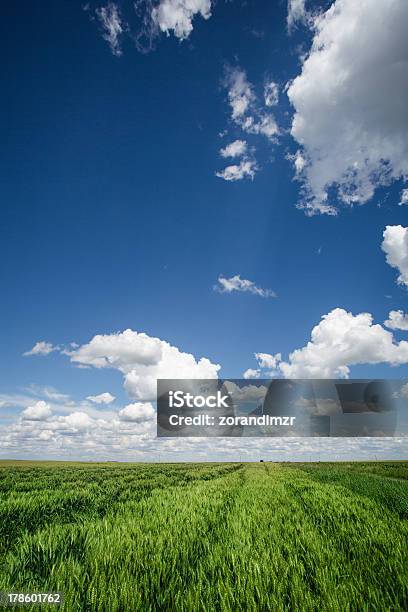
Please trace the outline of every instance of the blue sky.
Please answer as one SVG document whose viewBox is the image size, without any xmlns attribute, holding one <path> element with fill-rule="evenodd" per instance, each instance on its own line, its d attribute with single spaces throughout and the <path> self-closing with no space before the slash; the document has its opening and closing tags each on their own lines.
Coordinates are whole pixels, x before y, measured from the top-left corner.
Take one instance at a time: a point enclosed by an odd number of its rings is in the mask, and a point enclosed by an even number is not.
<svg viewBox="0 0 408 612">
<path fill-rule="evenodd" d="M 133 365 L 99 369 L 88 359 L 76 361 L 71 352 L 88 344 L 96 334 L 111 335 L 129 328 L 167 342 L 184 352 L 222 366 L 220 375 L 236 377 L 258 366 L 254 353 L 279 354 L 294 376 L 305 371 L 294 367 L 288 354 L 305 346 L 322 316 L 341 308 L 352 316 L 367 312 L 381 328 L 379 340 L 364 322 L 359 357 L 336 364 L 350 368 L 348 376 L 408 378 L 408 357 L 405 345 L 372 357 L 372 344 L 405 342 L 407 331 L 383 326 L 390 311 L 407 310 L 406 253 L 398 252 L 382 247 L 384 228 L 407 225 L 407 205 L 401 205 L 407 169 L 407 132 L 401 127 L 401 150 L 392 149 L 393 136 L 387 116 L 403 121 L 380 97 L 374 101 L 366 79 L 367 92 L 351 88 L 349 104 L 338 83 L 328 89 L 339 108 L 339 124 L 355 126 L 347 151 L 363 140 L 369 151 L 380 148 L 379 156 L 367 152 L 369 175 L 363 173 L 353 206 L 336 192 L 337 185 L 350 191 L 335 149 L 323 142 L 325 102 L 319 99 L 319 79 L 304 67 L 321 19 L 332 2 L 288 3 L 294 21 L 289 29 L 287 2 L 203 2 L 212 16 L 190 15 L 192 31 L 181 36 L 162 21 L 157 22 L 153 45 L 146 53 L 135 48 L 134 39 L 141 25 L 130 3 L 88 4 L 73 2 L 8 4 L 2 24 L 4 99 L 1 116 L 5 145 L 1 150 L 2 184 L 1 262 L 2 384 L 4 435 L 21 419 L 21 411 L 37 401 L 49 401 L 38 389 L 51 388 L 71 398 L 51 407 L 54 419 L 70 413 L 68 409 L 95 417 L 98 408 L 111 420 L 126 403 L 152 400 L 122 386 Z M 234 119 L 230 94 L 238 74 L 244 74 L 252 96 L 248 110 Z M 368 45 L 376 26 L 364 14 L 352 15 L 347 0 L 337 1 L 338 20 L 354 19 Z M 240 290 L 223 291 L 217 279 L 237 276 L 277 294 L 271 298 Z M 254 176 L 228 182 L 216 174 L 247 159 Z M 323 176 L 327 171 L 329 199 L 337 214 L 326 214 L 313 175 Z M 238 140 L 245 140 L 247 153 L 241 158 L 224 159 L 219 150 Z M 65 456 L 59 440 L 54 448 L 27 445 L 27 454 Z M 292 157 L 298 150 L 309 159 L 306 173 L 296 181 Z M 400 52 L 405 75 L 407 63 L 406 45 L 380 50 L 376 62 Z M 59 348 L 46 355 L 22 356 L 41 340 Z M 117 18 L 121 33 L 109 43 L 103 15 Z M 273 81 L 280 95 L 277 104 L 265 105 L 264 86 Z M 115 395 L 115 404 L 87 404 L 85 398 L 105 392 Z M 258 128 L 265 116 L 276 121 L 277 133 L 269 138 Z M 185 4 L 164 0 L 143 5 L 144 17 L 167 2 L 169 10 Z M 382 0 L 385 9 L 397 16 L 405 10 L 397 0 Z M 290 132 L 296 113 L 306 122 L 296 138 Z M 379 168 L 376 157 L 384 157 L 389 168 L 378 178 L 371 178 Z M 392 72 L 384 61 L 384 71 L 378 70 L 379 90 Z M 375 125 L 384 116 L 381 138 L 370 130 L 369 116 Z M 391 97 L 406 107 L 397 86 Z M 333 143 L 341 143 L 342 134 L 333 127 Z M 288 96 L 293 79 L 300 87 Z M 330 37 L 327 14 L 323 36 Z M 360 111 L 367 120 L 358 130 Z M 310 367 L 305 354 L 301 368 Z M 356 54 L 366 51 L 356 42 Z M 81 443 L 74 450 L 82 457 Z"/>
</svg>

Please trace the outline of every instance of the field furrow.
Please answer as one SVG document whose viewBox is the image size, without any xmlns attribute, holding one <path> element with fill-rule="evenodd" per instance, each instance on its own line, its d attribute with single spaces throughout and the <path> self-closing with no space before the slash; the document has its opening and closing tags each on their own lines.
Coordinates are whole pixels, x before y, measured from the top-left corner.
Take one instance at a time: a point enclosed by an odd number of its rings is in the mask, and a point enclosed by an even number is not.
<svg viewBox="0 0 408 612">
<path fill-rule="evenodd" d="M 408 567 L 407 563 L 408 533 L 405 510 L 408 498 L 407 464 L 263 464 L 110 465 L 106 464 L 0 465 L 1 564 L 0 590 L 33 592 L 62 591 L 65 597 L 62 609 L 70 612 L 97 611 L 168 611 L 193 612 L 262 610 L 274 612 L 298 610 L 335 612 L 368 610 L 407 610 Z"/>
</svg>

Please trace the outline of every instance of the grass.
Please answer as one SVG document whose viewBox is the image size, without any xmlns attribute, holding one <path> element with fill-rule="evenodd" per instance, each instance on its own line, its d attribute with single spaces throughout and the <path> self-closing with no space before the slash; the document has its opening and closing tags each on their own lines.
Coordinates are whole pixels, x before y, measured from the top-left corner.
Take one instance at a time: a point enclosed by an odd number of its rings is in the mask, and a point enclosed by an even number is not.
<svg viewBox="0 0 408 612">
<path fill-rule="evenodd" d="M 64 610 L 71 611 L 268 611 L 396 611 L 408 608 L 408 481 L 408 463 L 309 464 L 91 464 L 2 462 L 0 468 L 0 590 L 32 592 L 59 591 L 65 592 Z"/>
</svg>

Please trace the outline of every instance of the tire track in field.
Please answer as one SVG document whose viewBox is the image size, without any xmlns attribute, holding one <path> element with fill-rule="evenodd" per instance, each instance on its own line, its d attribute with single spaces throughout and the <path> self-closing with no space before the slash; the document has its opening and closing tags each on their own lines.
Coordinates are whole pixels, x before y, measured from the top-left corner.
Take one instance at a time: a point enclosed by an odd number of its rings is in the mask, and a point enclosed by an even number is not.
<svg viewBox="0 0 408 612">
<path fill-rule="evenodd" d="M 303 528 L 298 532 L 304 553 L 301 557 L 307 571 L 308 583 L 319 596 L 323 610 L 331 610 L 334 604 L 340 610 L 342 599 L 350 605 L 350 609 L 369 609 L 406 610 L 408 572 L 406 550 L 408 529 L 401 530 L 401 523 L 396 527 L 393 515 L 384 512 L 374 501 L 368 498 L 361 498 L 348 489 L 333 484 L 316 482 L 310 475 L 303 472 L 287 482 L 287 487 L 292 495 L 292 503 L 303 511 Z M 370 562 L 366 563 L 368 551 L 370 555 Z"/>
</svg>

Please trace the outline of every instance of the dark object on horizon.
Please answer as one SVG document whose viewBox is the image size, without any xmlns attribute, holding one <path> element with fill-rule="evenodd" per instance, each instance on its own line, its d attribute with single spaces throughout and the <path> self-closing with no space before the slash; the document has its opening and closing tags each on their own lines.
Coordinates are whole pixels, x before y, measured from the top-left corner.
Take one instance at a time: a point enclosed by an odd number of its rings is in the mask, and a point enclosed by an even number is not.
<svg viewBox="0 0 408 612">
<path fill-rule="evenodd" d="M 262 459 L 260 459 L 260 462 L 264 462 L 264 460 Z"/>
</svg>

